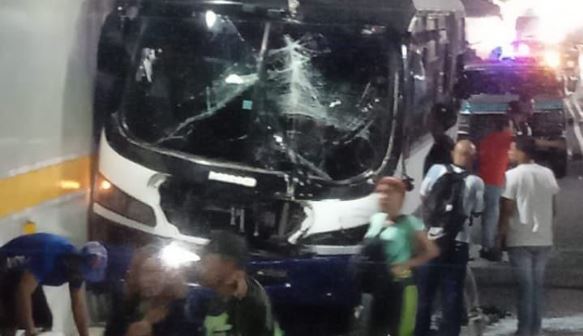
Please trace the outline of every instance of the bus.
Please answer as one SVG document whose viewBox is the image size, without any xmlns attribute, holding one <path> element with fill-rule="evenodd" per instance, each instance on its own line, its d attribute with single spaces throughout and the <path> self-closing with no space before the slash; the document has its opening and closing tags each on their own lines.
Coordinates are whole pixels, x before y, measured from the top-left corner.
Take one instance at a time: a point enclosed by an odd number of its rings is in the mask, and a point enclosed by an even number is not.
<svg viewBox="0 0 583 336">
<path fill-rule="evenodd" d="M 330 312 L 329 326 L 339 327 L 351 317 L 361 298 L 348 274 L 349 258 L 357 252 L 371 215 L 379 210 L 374 192 L 374 184 L 381 176 L 398 175 L 421 182 L 423 161 L 433 141 L 424 122 L 435 103 L 446 104 L 455 119 L 454 85 L 461 67 L 464 42 L 464 10 L 459 0 L 368 0 L 346 1 L 314 0 L 304 2 L 271 0 L 217 1 L 212 0 L 120 1 L 103 25 L 99 47 L 95 112 L 99 133 L 99 149 L 91 208 L 90 236 L 111 244 L 143 244 L 154 237 L 171 240 L 193 250 L 205 244 L 211 231 L 228 229 L 245 237 L 254 253 L 249 271 L 266 287 L 286 329 L 286 312 Z M 406 211 L 414 211 L 419 205 L 418 188 L 413 187 L 406 204 Z"/>
</svg>

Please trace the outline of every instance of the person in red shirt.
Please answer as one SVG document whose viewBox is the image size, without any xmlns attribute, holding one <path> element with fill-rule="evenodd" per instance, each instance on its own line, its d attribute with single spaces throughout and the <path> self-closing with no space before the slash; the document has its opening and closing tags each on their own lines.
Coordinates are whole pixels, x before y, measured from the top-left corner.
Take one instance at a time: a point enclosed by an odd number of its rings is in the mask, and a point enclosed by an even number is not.
<svg viewBox="0 0 583 336">
<path fill-rule="evenodd" d="M 479 176 L 483 179 L 485 186 L 484 200 L 485 204 L 482 220 L 482 250 L 480 253 L 480 257 L 490 260 L 499 260 L 500 256 L 498 251 L 496 251 L 496 243 L 497 225 L 499 217 L 499 204 L 505 181 L 505 173 L 508 167 L 508 153 L 513 139 L 513 135 L 508 118 L 505 116 L 495 121 L 495 130 L 483 138 L 479 144 Z"/>
</svg>

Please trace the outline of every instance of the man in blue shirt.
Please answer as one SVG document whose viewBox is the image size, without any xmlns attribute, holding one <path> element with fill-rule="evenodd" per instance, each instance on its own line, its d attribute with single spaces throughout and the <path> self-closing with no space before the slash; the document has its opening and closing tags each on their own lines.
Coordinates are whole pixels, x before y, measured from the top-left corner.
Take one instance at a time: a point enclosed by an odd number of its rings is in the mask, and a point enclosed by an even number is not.
<svg viewBox="0 0 583 336">
<path fill-rule="evenodd" d="M 56 235 L 45 233 L 39 233 L 17 237 L 0 248 L 0 327 L 3 335 L 13 335 L 19 328 L 24 329 L 27 336 L 37 334 L 37 327 L 48 329 L 52 328 L 52 316 L 41 286 L 60 286 L 66 283 L 69 284 L 73 315 L 80 336 L 88 335 L 88 317 L 84 291 L 82 287 L 83 281 L 98 282 L 104 278 L 107 261 L 107 251 L 102 245 L 96 242 L 88 242 L 79 251 L 66 239 Z"/>
</svg>

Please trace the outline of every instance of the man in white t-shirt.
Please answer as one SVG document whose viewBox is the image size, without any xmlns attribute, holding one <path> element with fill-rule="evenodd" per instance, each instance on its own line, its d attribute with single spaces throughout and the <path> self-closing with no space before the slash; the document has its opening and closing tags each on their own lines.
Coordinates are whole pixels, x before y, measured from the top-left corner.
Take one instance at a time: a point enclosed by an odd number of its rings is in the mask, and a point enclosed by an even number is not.
<svg viewBox="0 0 583 336">
<path fill-rule="evenodd" d="M 540 335 L 542 318 L 544 273 L 553 243 L 553 219 L 555 211 L 554 198 L 559 191 L 559 187 L 551 170 L 535 163 L 533 159 L 536 151 L 536 144 L 533 138 L 527 137 L 520 137 L 513 143 L 509 152 L 509 160 L 517 166 L 506 173 L 506 185 L 502 197 L 498 240 L 500 245 L 505 244 L 519 285 L 519 297 L 517 305 L 518 315 L 518 327 L 517 336 L 535 336 Z"/>
</svg>

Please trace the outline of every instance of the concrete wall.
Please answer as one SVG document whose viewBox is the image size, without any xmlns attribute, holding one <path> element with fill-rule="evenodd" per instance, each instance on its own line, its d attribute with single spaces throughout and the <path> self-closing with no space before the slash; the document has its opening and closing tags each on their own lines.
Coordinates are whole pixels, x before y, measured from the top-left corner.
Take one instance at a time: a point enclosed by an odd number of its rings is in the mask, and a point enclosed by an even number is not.
<svg viewBox="0 0 583 336">
<path fill-rule="evenodd" d="M 63 162 L 85 160 L 68 169 L 86 170 L 91 149 L 92 113 L 92 91 L 97 41 L 102 20 L 110 7 L 110 0 L 19 0 L 15 1 L 3 1 L 0 8 L 0 189 L 3 198 L 14 198 L 16 193 L 20 201 L 15 204 L 4 204 L 0 216 L 0 244 L 19 233 L 23 219 L 31 219 L 37 223 L 40 230 L 55 230 L 60 233 L 67 229 L 63 227 L 74 223 L 73 231 L 67 234 L 76 240 L 82 240 L 85 234 L 78 229 L 84 226 L 84 194 L 88 181 L 88 174 L 75 172 L 76 183 L 60 186 L 59 181 L 71 176 L 71 172 L 43 173 L 43 169 L 50 167 L 59 167 Z M 47 192 L 47 188 L 56 186 L 62 190 Z M 40 179 L 45 183 L 29 182 L 32 178 Z M 45 193 L 46 197 L 30 197 L 35 194 Z M 60 202 L 41 205 L 64 197 Z M 65 208 L 71 204 L 77 211 Z M 73 199 L 69 194 L 78 194 Z M 19 181 L 14 182 L 16 177 L 20 177 Z"/>
<path fill-rule="evenodd" d="M 112 0 L 12 0 L 0 2 L 0 245 L 23 232 L 23 223 L 28 220 L 35 222 L 37 231 L 52 232 L 66 236 L 76 243 L 80 243 L 86 239 L 86 216 L 87 212 L 90 162 L 92 143 L 92 95 L 97 43 L 102 21 L 111 8 Z M 48 289 L 47 294 L 54 313 L 54 330 L 73 335 L 73 331 L 66 287 Z"/>
</svg>

